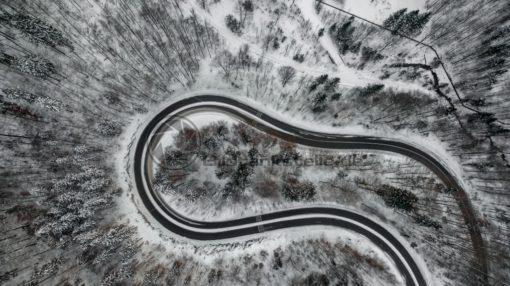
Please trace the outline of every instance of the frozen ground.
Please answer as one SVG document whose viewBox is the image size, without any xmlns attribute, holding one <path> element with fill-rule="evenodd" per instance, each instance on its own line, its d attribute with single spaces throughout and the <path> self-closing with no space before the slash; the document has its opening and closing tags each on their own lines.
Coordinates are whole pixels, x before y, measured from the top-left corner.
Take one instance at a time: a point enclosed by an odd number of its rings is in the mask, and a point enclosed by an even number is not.
<svg viewBox="0 0 510 286">
<path fill-rule="evenodd" d="M 140 126 L 159 109 L 191 91 L 228 94 L 293 125 L 326 132 L 386 137 L 410 143 L 432 153 L 458 178 L 473 204 L 487 253 L 490 285 L 498 285 L 510 280 L 508 197 L 509 144 L 508 55 L 508 6 L 506 1 L 368 1 L 326 1 L 379 24 L 401 8 L 431 13 L 427 23 L 411 35 L 436 47 L 459 93 L 459 98 L 429 50 L 380 30 L 324 6 L 317 15 L 312 1 L 252 1 L 252 8 L 244 2 L 223 0 L 186 1 L 150 0 L 142 4 L 129 1 L 18 1 L 0 3 L 0 114 L 2 122 L 0 157 L 5 166 L 0 166 L 1 236 L 0 283 L 8 285 L 116 285 L 120 284 L 167 285 L 304 285 L 326 277 L 331 285 L 344 280 L 363 281 L 364 285 L 394 285 L 402 282 L 388 258 L 357 234 L 323 227 L 302 228 L 210 244 L 190 241 L 162 230 L 141 205 L 132 186 L 130 151 Z M 336 172 L 314 169 L 303 170 L 301 177 L 316 182 L 317 198 L 306 202 L 288 202 L 277 196 L 273 201 L 248 192 L 244 202 L 218 208 L 205 204 L 200 210 L 190 209 L 185 200 L 171 200 L 181 211 L 198 218 L 214 219 L 297 206 L 324 204 L 356 209 L 405 237 L 431 274 L 432 285 L 480 285 L 480 272 L 462 216 L 450 194 L 430 192 L 429 175 L 423 167 L 397 156 L 357 152 L 368 157 L 363 164 L 343 168 L 348 175 L 340 181 L 338 193 L 319 181 L 331 181 Z M 417 227 L 414 215 L 387 207 L 372 187 L 384 183 L 408 189 L 419 197 L 419 213 L 431 215 L 443 228 Z M 328 88 L 319 80 L 323 75 L 341 80 Z M 200 118 L 201 125 L 219 118 L 210 115 Z M 227 24 L 229 14 L 244 25 Z"/>
</svg>

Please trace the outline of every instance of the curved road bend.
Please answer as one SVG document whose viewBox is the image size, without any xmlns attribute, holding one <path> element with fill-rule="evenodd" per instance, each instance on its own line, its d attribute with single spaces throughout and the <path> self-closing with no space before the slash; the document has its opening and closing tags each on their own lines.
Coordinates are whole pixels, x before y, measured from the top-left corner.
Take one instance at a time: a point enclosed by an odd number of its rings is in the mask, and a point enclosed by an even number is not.
<svg viewBox="0 0 510 286">
<path fill-rule="evenodd" d="M 486 280 L 487 274 L 486 251 L 474 211 L 466 194 L 454 177 L 444 166 L 433 157 L 412 145 L 375 137 L 361 136 L 348 136 L 310 131 L 282 122 L 243 103 L 231 98 L 218 95 L 197 95 L 175 102 L 156 115 L 143 130 L 137 143 L 134 156 L 134 168 L 135 182 L 142 201 L 147 209 L 159 223 L 171 231 L 182 236 L 198 240 L 214 240 L 238 237 L 270 230 L 309 225 L 327 225 L 345 228 L 364 235 L 389 255 L 393 260 L 406 281 L 406 285 L 426 285 L 425 279 L 411 256 L 397 238 L 380 225 L 363 216 L 346 210 L 322 207 L 311 207 L 279 211 L 261 215 L 226 221 L 198 221 L 187 218 L 170 208 L 163 202 L 146 181 L 148 174 L 146 151 L 152 140 L 155 129 L 162 120 L 170 120 L 183 113 L 198 109 L 215 109 L 235 116 L 263 131 L 292 142 L 311 147 L 334 149 L 361 149 L 394 152 L 411 158 L 424 164 L 442 180 L 447 187 L 455 190 L 453 194 L 467 224 L 480 271 Z M 259 118 L 261 120 L 254 120 L 245 113 Z M 302 218 L 303 214 L 311 217 Z"/>
</svg>

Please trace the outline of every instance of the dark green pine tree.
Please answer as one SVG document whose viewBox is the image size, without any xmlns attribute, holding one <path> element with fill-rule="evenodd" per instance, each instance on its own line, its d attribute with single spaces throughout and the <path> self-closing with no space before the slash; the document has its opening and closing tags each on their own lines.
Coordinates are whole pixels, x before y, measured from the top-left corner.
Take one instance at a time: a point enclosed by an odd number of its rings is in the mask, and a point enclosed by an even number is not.
<svg viewBox="0 0 510 286">
<path fill-rule="evenodd" d="M 67 47 L 73 51 L 73 46 L 70 40 L 64 37 L 61 32 L 50 25 L 37 18 L 22 14 L 11 14 L 5 13 L 0 16 L 0 21 L 11 27 L 12 27 L 18 30 L 28 37 L 31 41 L 37 44 L 43 44 L 53 48 L 63 46 Z"/>
<path fill-rule="evenodd" d="M 383 26 L 392 30 L 396 30 L 398 28 L 398 24 L 400 21 L 403 15 L 406 13 L 407 9 L 408 8 L 404 8 L 404 9 L 399 10 L 390 15 L 383 23 Z"/>
<path fill-rule="evenodd" d="M 430 19 L 430 13 L 419 13 L 419 10 L 415 10 L 408 12 L 405 8 L 395 12 L 391 15 L 383 22 L 383 26 L 389 29 L 393 30 L 394 35 L 398 33 L 409 36 L 415 35 L 419 33 L 424 27 Z"/>
</svg>

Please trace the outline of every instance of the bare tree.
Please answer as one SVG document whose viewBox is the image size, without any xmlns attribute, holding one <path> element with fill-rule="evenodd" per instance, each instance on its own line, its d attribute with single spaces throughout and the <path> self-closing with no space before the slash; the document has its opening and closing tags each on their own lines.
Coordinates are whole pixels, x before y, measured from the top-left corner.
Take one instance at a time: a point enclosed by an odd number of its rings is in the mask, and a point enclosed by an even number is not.
<svg viewBox="0 0 510 286">
<path fill-rule="evenodd" d="M 215 59 L 215 64 L 220 67 L 224 74 L 226 78 L 230 78 L 231 73 L 234 68 L 236 65 L 236 59 L 229 51 L 225 50 L 224 50 L 217 55 Z"/>
<path fill-rule="evenodd" d="M 284 66 L 280 68 L 279 67 L 278 73 L 281 78 L 281 82 L 283 87 L 291 80 L 295 77 L 296 73 L 296 71 L 293 67 L 289 66 Z"/>
</svg>

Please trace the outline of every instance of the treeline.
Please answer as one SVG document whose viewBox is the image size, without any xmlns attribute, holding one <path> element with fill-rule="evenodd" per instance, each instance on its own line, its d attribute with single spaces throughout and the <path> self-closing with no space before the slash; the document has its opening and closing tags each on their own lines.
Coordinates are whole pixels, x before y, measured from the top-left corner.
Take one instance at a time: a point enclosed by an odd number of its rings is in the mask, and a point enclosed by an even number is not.
<svg viewBox="0 0 510 286">
<path fill-rule="evenodd" d="M 42 20 L 28 14 L 16 13 L 10 13 L 0 7 L 0 23 L 8 26 L 17 30 L 30 39 L 34 44 L 43 44 L 55 49 L 62 47 L 67 47 L 72 51 L 74 48 L 72 42 L 67 38 L 58 30 Z"/>
<path fill-rule="evenodd" d="M 417 10 L 407 12 L 406 8 L 395 12 L 383 21 L 383 27 L 391 31 L 392 36 L 388 37 L 388 32 L 381 28 L 368 24 L 356 19 L 352 16 L 340 22 L 336 22 L 331 25 L 328 30 L 331 37 L 337 46 L 339 51 L 340 55 L 353 54 L 358 56 L 356 67 L 363 70 L 367 63 L 376 63 L 388 57 L 382 53 L 387 47 L 403 39 L 401 35 L 412 37 L 419 35 L 427 24 L 430 18 L 430 13 L 421 13 Z M 375 45 L 370 39 L 376 37 L 387 42 Z"/>
</svg>

